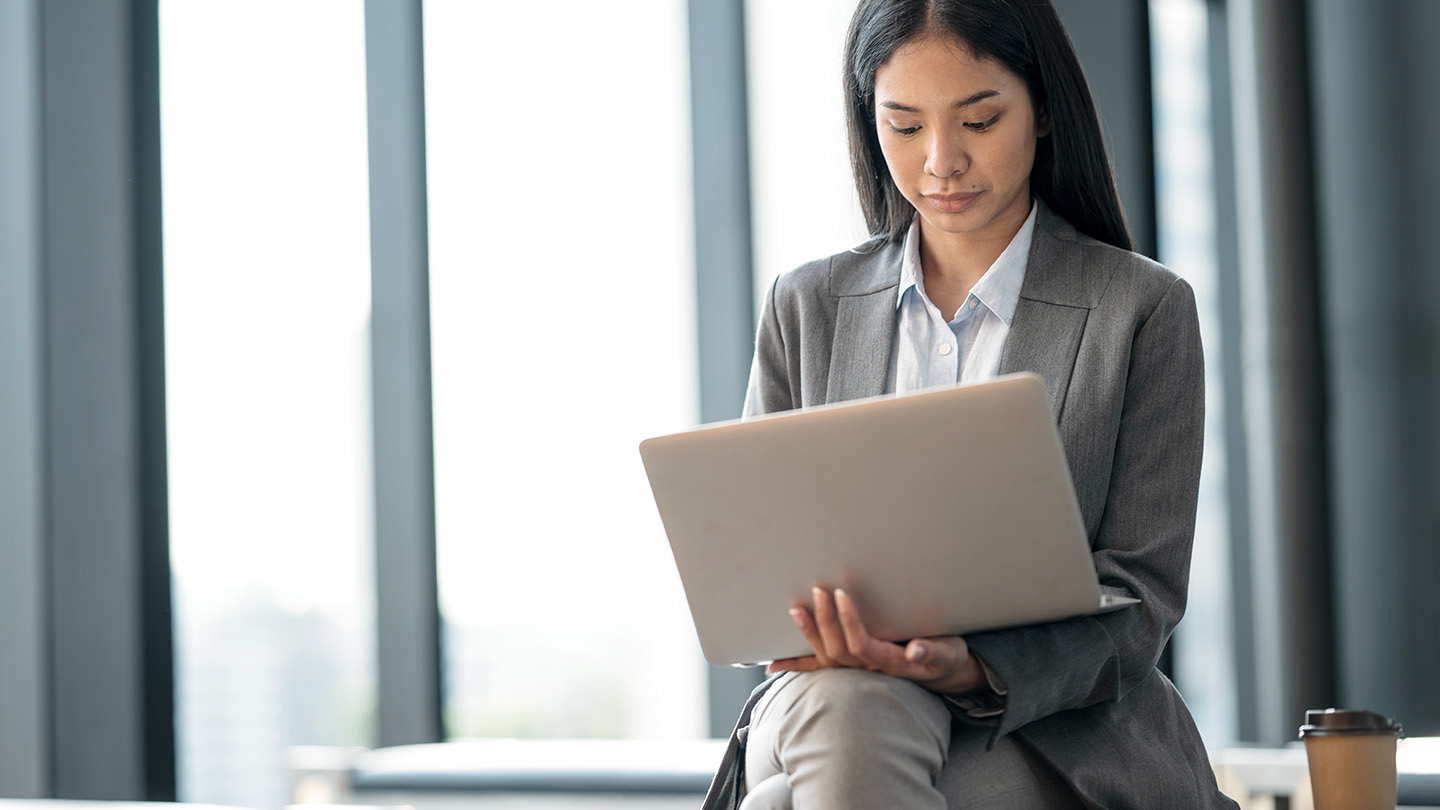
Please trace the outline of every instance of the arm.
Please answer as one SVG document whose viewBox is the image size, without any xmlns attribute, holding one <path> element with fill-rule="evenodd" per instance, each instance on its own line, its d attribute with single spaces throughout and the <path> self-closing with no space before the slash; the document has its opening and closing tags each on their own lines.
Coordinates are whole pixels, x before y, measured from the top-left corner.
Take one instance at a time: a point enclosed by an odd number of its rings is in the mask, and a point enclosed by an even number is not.
<svg viewBox="0 0 1440 810">
<path fill-rule="evenodd" d="M 1193 535 L 1203 434 L 1203 365 L 1193 293 L 1184 281 L 1172 283 L 1152 313 L 1138 327 L 1132 342 L 1106 502 L 1093 543 L 1093 558 L 1103 589 L 1142 598 L 1142 604 L 1097 617 L 1085 617 L 1049 624 L 973 635 L 967 639 L 971 648 L 1008 686 L 1007 702 L 995 732 L 998 736 L 1054 713 L 1122 698 L 1129 689 L 1148 677 L 1184 608 Z"/>
<path fill-rule="evenodd" d="M 762 414 L 790 410 L 795 407 L 785 349 L 785 343 L 776 309 L 777 278 L 772 284 L 765 297 L 757 329 L 755 352 L 742 413 L 745 418 Z"/>
</svg>

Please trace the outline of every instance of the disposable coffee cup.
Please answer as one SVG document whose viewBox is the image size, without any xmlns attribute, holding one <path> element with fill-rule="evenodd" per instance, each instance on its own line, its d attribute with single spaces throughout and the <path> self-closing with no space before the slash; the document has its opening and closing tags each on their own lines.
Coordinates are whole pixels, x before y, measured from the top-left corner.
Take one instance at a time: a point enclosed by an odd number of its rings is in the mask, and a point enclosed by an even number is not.
<svg viewBox="0 0 1440 810">
<path fill-rule="evenodd" d="M 1397 741 L 1404 733 L 1399 721 L 1370 712 L 1331 709 L 1306 711 L 1306 724 L 1300 727 L 1300 735 L 1305 743 L 1315 810 L 1396 810 L 1396 761 Z"/>
</svg>

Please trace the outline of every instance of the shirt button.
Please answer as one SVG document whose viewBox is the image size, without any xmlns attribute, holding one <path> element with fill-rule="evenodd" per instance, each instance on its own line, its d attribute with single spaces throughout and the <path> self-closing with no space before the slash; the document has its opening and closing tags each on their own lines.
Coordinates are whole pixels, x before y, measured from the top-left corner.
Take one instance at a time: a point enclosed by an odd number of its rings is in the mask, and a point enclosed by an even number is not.
<svg viewBox="0 0 1440 810">
<path fill-rule="evenodd" d="M 939 345 L 939 351 L 942 356 L 947 356 L 951 353 L 952 349 L 951 345 L 947 343 Z"/>
<path fill-rule="evenodd" d="M 976 308 L 977 304 L 977 299 L 971 298 L 969 302 L 969 308 L 972 310 Z"/>
</svg>

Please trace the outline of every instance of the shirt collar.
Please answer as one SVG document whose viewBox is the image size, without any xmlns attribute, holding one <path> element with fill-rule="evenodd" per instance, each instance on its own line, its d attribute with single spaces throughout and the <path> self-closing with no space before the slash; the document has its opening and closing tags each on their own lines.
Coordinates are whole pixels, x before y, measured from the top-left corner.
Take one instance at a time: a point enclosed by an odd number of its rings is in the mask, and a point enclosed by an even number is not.
<svg viewBox="0 0 1440 810">
<path fill-rule="evenodd" d="M 920 219 L 917 213 L 913 218 L 905 238 L 903 247 L 901 269 L 896 302 L 897 311 L 902 305 L 906 294 L 912 287 L 919 292 L 923 291 L 922 276 L 920 270 L 919 248 L 920 238 Z"/>
<path fill-rule="evenodd" d="M 972 289 L 971 294 L 1009 326 L 1016 310 L 1031 247 L 1039 204 L 1033 204 L 1029 215 L 1009 244 Z M 919 255 L 920 233 L 919 215 L 912 222 L 905 239 L 896 307 L 900 307 L 908 290 L 912 287 L 923 294 L 923 280 Z"/>
</svg>

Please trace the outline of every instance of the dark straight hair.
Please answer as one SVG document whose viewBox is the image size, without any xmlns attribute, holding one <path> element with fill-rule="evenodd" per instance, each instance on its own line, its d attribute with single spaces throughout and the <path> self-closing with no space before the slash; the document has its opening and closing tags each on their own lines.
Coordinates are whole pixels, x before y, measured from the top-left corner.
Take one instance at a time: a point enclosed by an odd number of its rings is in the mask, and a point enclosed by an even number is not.
<svg viewBox="0 0 1440 810">
<path fill-rule="evenodd" d="M 877 137 L 874 93 L 876 72 L 903 45 L 924 36 L 948 33 L 962 40 L 977 57 L 992 59 L 1025 81 L 1036 111 L 1049 114 L 1051 133 L 1039 140 L 1030 180 L 1031 192 L 1083 233 L 1117 247 L 1133 251 L 1133 242 L 1121 207 L 1092 97 L 1070 40 L 1049 0 L 860 0 L 846 38 L 844 83 L 851 163 L 862 208 L 871 234 L 893 241 L 904 237 L 915 211 L 893 183 Z"/>
</svg>

